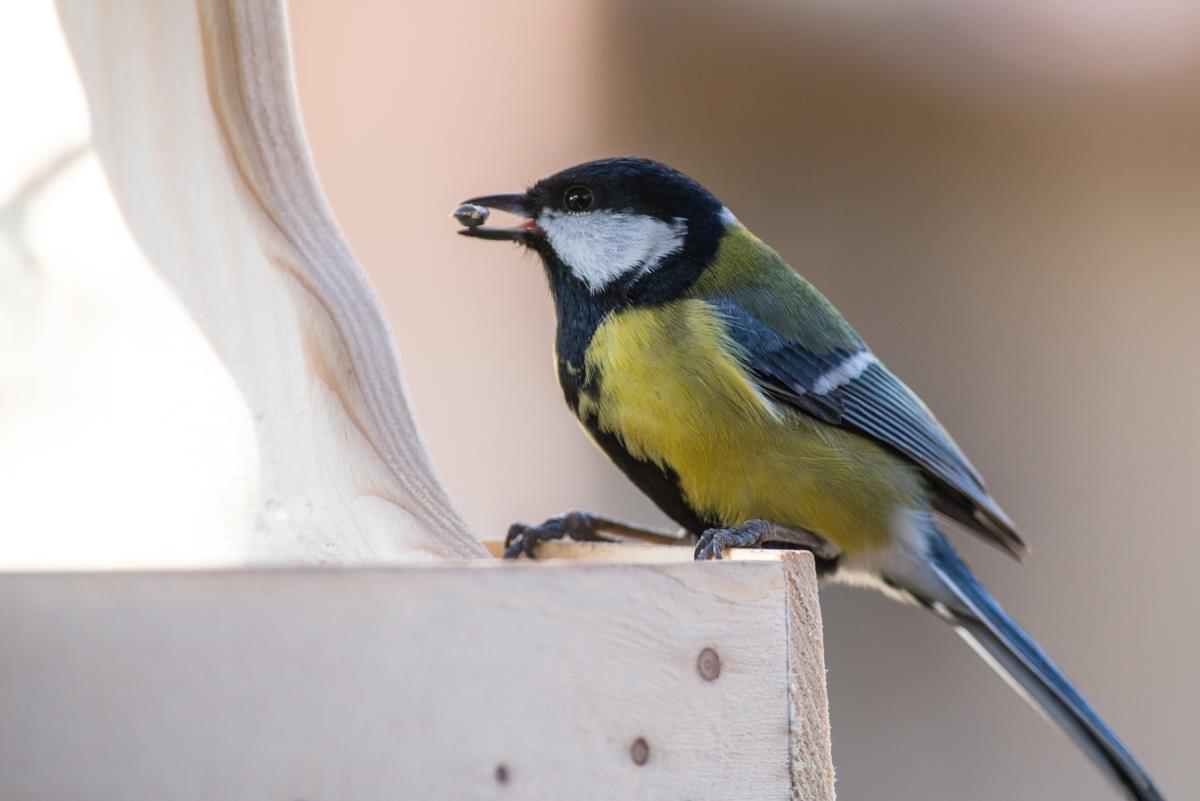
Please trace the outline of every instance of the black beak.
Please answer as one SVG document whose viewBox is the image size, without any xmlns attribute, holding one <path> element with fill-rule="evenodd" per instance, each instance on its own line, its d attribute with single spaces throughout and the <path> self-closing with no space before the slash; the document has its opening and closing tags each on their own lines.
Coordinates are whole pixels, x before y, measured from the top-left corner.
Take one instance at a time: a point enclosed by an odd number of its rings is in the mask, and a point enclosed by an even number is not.
<svg viewBox="0 0 1200 801">
<path fill-rule="evenodd" d="M 511 193 L 478 197 L 465 201 L 455 212 L 453 216 L 468 225 L 457 232 L 462 235 L 484 239 L 529 243 L 535 238 L 540 238 L 543 234 L 533 218 L 536 210 L 533 200 L 525 193 Z M 519 225 L 508 227 L 483 226 L 479 224 L 486 219 L 486 213 L 462 214 L 463 208 L 469 208 L 504 211 L 524 218 Z M 469 224 L 472 217 L 479 221 L 474 224 Z"/>
</svg>

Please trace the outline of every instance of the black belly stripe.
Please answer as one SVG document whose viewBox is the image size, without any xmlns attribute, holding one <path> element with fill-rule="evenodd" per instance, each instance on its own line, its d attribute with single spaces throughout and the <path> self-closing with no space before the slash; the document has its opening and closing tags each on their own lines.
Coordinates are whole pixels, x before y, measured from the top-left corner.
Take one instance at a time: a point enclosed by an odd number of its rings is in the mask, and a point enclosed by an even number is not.
<svg viewBox="0 0 1200 801">
<path fill-rule="evenodd" d="M 691 533 L 698 535 L 708 528 L 721 527 L 719 522 L 702 518 L 688 504 L 682 492 L 677 474 L 669 468 L 660 467 L 655 463 L 639 459 L 631 455 L 617 436 L 599 429 L 594 418 L 589 418 L 581 422 L 597 444 L 617 467 L 666 514 Z"/>
</svg>

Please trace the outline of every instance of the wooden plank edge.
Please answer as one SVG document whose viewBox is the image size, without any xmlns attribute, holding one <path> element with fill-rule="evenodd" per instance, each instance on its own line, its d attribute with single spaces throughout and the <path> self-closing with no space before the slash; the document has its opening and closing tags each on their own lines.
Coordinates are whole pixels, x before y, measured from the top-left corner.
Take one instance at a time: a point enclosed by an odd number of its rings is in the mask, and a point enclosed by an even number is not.
<svg viewBox="0 0 1200 801">
<path fill-rule="evenodd" d="M 783 551 L 782 557 L 787 589 L 788 674 L 790 763 L 793 801 L 835 801 L 835 775 L 832 758 L 822 621 L 814 559 L 810 553 L 801 551 Z"/>
</svg>

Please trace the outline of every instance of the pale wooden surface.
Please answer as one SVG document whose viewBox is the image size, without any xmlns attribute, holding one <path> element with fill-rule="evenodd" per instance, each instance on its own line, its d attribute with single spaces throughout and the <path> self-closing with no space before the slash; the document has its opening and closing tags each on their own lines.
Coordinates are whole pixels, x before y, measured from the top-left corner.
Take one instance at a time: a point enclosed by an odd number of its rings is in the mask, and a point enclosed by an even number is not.
<svg viewBox="0 0 1200 801">
<path fill-rule="evenodd" d="M 61 0 L 60 18 L 88 98 L 96 148 L 125 218 L 145 256 L 175 289 L 233 376 L 252 414 L 258 448 L 258 497 L 247 530 L 249 561 L 377 562 L 417 556 L 480 556 L 485 551 L 467 530 L 434 477 L 410 413 L 395 348 L 380 306 L 339 232 L 320 191 L 304 141 L 293 93 L 284 11 L 279 1 L 189 3 L 147 0 L 102 4 L 81 0 Z"/>
<path fill-rule="evenodd" d="M 307 799 L 714 799 L 832 799 L 823 682 L 807 685 L 803 677 L 819 677 L 819 622 L 811 560 L 801 555 L 771 560 L 694 564 L 477 563 L 426 567 L 0 575 L 0 796 L 9 801 L 41 799 Z M 720 658 L 719 676 L 707 681 L 698 668 L 699 654 L 708 647 Z M 646 764 L 635 765 L 630 752 L 639 737 L 649 746 Z M 797 603 L 804 607 L 803 636 L 796 637 Z M 508 783 L 496 780 L 502 764 Z"/>
<path fill-rule="evenodd" d="M 52 1 L 0 3 L 0 94 L 7 110 L 0 128 L 0 444 L 0 569 L 41 569 L 237 565 L 245 562 L 257 508 L 258 461 L 252 417 L 232 378 L 175 295 L 145 259 L 131 235 L 91 145 L 88 105 Z"/>
<path fill-rule="evenodd" d="M 783 563 L 787 583 L 788 692 L 790 708 L 789 758 L 793 779 L 793 799 L 833 799 L 835 794 L 825 670 L 822 620 L 815 569 L 811 554 L 806 552 L 754 549 L 730 549 L 724 553 L 724 562 L 743 563 L 747 561 Z M 575 542 L 565 540 L 543 542 L 534 546 L 538 564 L 564 564 L 581 561 L 591 564 L 685 564 L 693 561 L 693 548 L 689 545 L 668 546 L 626 542 L 618 543 Z M 503 541 L 488 540 L 483 543 L 494 557 L 504 552 Z M 529 564 L 523 556 L 516 564 Z"/>
<path fill-rule="evenodd" d="M 578 542 L 567 540 L 541 542 L 535 545 L 535 556 L 537 560 L 585 560 L 592 563 L 601 562 L 634 563 L 689 562 L 694 561 L 694 548 L 691 544 L 669 545 L 659 545 L 634 542 L 603 543 L 593 542 Z M 724 554 L 724 560 L 755 560 L 778 561 L 782 551 L 757 549 L 729 549 Z M 485 540 L 483 544 L 492 556 L 499 557 L 504 553 L 503 540 Z M 519 561 L 526 561 L 523 555 Z"/>
</svg>

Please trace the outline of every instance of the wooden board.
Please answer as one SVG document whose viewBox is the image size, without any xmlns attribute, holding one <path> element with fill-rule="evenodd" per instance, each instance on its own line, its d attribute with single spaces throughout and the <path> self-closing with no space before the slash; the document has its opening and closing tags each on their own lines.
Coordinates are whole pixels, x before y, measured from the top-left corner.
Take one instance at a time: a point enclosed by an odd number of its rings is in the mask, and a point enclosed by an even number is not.
<svg viewBox="0 0 1200 801">
<path fill-rule="evenodd" d="M 804 554 L 781 561 L 641 565 L 489 562 L 426 567 L 0 575 L 0 797 L 7 799 L 269 799 L 323 801 L 342 799 L 833 799 L 813 563 Z"/>
</svg>

